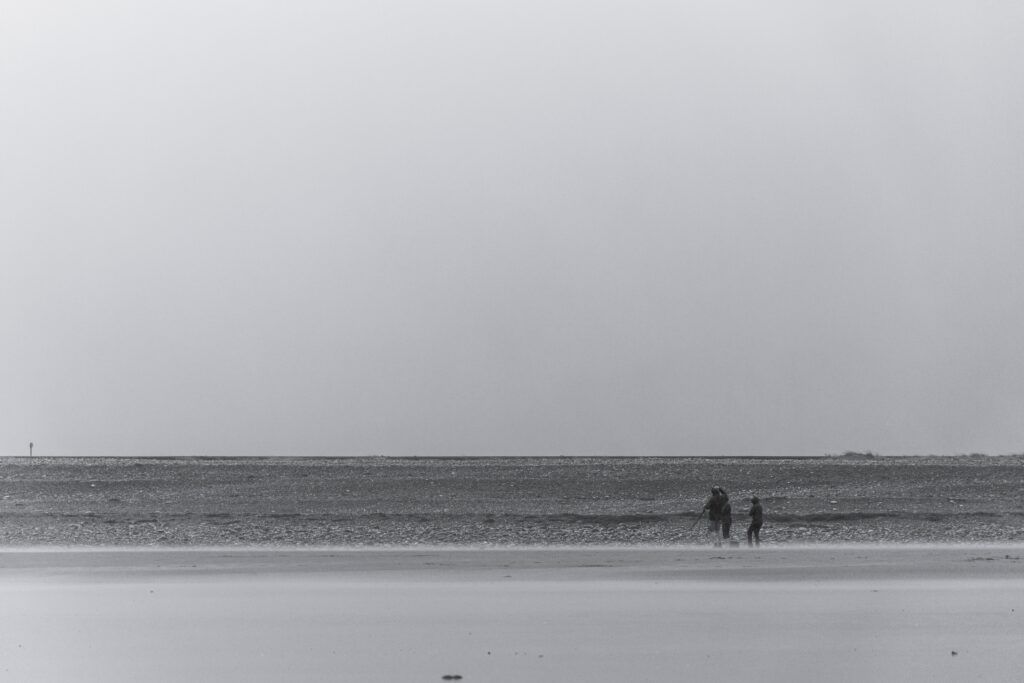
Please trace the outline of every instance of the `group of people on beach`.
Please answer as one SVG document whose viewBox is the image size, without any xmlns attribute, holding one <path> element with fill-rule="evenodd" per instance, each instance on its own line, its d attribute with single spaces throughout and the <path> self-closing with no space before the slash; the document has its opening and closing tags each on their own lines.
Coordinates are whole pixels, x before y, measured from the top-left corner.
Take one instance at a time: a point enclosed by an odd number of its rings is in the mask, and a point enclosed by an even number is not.
<svg viewBox="0 0 1024 683">
<path fill-rule="evenodd" d="M 732 522 L 732 509 L 728 494 L 722 486 L 713 486 L 710 495 L 702 509 L 701 516 L 707 511 L 708 517 L 708 533 L 716 547 L 721 546 L 723 541 L 730 541 L 730 533 Z M 750 498 L 751 505 L 747 515 L 752 519 L 747 529 L 747 546 L 760 545 L 760 539 L 759 535 L 763 524 L 763 508 L 756 494 Z"/>
</svg>

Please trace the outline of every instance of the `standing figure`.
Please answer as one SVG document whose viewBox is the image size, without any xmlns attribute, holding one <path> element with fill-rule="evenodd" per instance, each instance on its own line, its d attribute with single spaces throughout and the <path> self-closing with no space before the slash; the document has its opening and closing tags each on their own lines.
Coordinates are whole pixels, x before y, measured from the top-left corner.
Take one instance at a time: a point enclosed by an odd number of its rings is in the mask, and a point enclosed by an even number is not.
<svg viewBox="0 0 1024 683">
<path fill-rule="evenodd" d="M 731 504 L 727 493 L 724 488 L 719 487 L 721 502 L 721 514 L 720 514 L 722 538 L 727 542 L 730 540 L 730 530 L 732 522 L 731 509 Z"/>
<path fill-rule="evenodd" d="M 748 528 L 747 533 L 748 546 L 753 545 L 752 540 L 759 546 L 760 544 L 759 533 L 763 523 L 763 509 L 757 496 L 754 496 L 750 499 L 751 507 L 748 514 L 751 518 L 751 522 Z"/>
<path fill-rule="evenodd" d="M 721 546 L 721 538 L 720 534 L 721 522 L 722 498 L 719 488 L 716 486 L 711 488 L 711 495 L 704 505 L 704 510 L 708 510 L 708 532 L 712 537 L 713 542 L 716 547 Z"/>
</svg>

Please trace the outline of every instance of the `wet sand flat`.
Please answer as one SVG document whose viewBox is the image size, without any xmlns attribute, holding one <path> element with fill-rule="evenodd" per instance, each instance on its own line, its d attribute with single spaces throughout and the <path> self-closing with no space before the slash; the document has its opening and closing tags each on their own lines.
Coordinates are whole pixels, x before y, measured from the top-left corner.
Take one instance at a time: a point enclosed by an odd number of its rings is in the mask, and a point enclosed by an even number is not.
<svg viewBox="0 0 1024 683">
<path fill-rule="evenodd" d="M 423 548 L 392 550 L 30 550 L 0 551 L 0 673 L 8 680 L 139 681 L 430 681 L 458 673 L 467 681 L 660 681 L 742 677 L 747 680 L 1013 680 L 1024 668 L 1024 546 L 1007 546 L 709 548 L 463 549 Z"/>
</svg>

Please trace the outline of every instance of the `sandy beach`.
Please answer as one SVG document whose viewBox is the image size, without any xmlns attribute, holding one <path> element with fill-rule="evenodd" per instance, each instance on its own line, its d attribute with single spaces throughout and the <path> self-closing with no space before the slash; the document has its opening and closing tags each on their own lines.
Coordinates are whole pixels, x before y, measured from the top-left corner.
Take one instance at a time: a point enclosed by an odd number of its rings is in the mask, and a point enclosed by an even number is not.
<svg viewBox="0 0 1024 683">
<path fill-rule="evenodd" d="M 744 548 L 514 548 L 81 550 L 27 549 L 0 551 L 0 674 L 8 681 L 441 681 L 446 674 L 468 681 L 666 681 L 715 679 L 809 681 L 814 680 L 1013 681 L 1024 668 L 1024 545 L 909 546 L 825 546 Z"/>
</svg>

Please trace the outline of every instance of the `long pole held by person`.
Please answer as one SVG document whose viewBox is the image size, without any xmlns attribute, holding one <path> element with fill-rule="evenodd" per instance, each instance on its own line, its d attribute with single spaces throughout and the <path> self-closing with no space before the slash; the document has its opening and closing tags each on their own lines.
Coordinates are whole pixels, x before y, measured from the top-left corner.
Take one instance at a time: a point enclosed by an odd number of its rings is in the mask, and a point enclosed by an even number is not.
<svg viewBox="0 0 1024 683">
<path fill-rule="evenodd" d="M 700 513 L 694 522 L 690 529 L 692 531 L 703 518 L 705 510 L 703 508 Z"/>
</svg>

